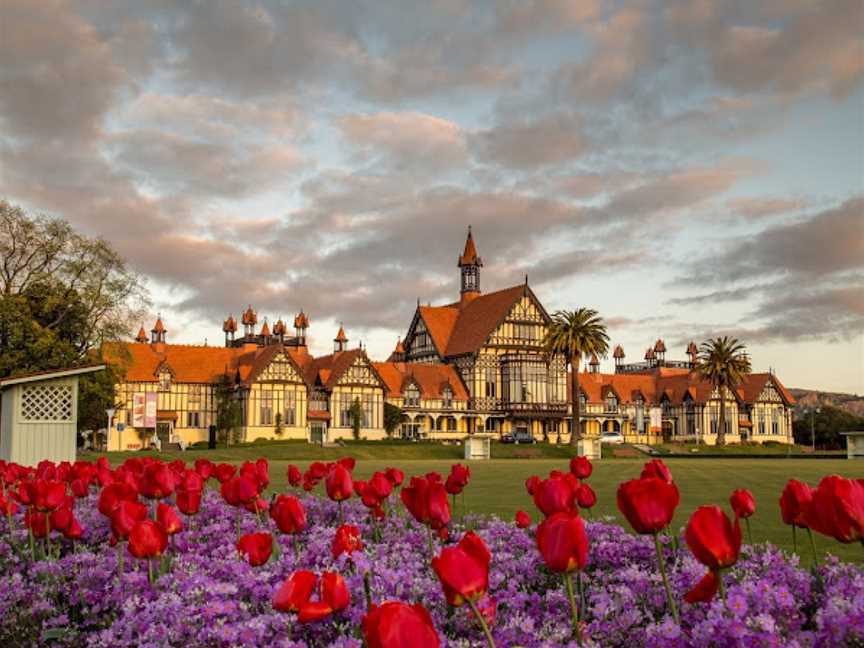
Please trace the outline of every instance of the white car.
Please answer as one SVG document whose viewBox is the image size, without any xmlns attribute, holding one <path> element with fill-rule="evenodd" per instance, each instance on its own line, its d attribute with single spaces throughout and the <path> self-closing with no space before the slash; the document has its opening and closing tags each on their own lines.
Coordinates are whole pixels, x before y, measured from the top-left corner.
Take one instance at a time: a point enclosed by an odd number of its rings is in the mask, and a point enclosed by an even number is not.
<svg viewBox="0 0 864 648">
<path fill-rule="evenodd" d="M 601 436 L 600 441 L 601 443 L 610 444 L 616 444 L 614 445 L 624 444 L 625 442 L 624 438 L 622 434 L 618 432 L 604 432 Z"/>
</svg>

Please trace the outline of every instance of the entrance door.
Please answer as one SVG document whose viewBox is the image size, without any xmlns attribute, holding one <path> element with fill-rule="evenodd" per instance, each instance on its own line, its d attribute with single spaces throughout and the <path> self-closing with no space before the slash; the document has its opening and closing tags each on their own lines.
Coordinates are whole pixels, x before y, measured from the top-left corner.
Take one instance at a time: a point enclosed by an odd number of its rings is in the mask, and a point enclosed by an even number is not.
<svg viewBox="0 0 864 648">
<path fill-rule="evenodd" d="M 323 445 L 326 437 L 326 432 L 325 425 L 320 422 L 312 422 L 310 430 L 310 442 L 314 444 Z"/>
<path fill-rule="evenodd" d="M 170 421 L 164 421 L 162 422 L 157 422 L 156 431 L 157 438 L 159 439 L 162 448 L 166 448 L 171 439 L 173 428 L 173 423 Z"/>
</svg>

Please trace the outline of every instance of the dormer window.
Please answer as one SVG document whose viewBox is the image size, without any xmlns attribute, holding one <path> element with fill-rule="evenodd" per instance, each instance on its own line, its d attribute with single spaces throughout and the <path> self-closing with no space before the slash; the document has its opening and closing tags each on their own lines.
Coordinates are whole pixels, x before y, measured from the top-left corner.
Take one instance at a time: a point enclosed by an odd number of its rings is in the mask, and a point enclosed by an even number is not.
<svg viewBox="0 0 864 648">
<path fill-rule="evenodd" d="M 453 394 L 452 390 L 449 386 L 445 387 L 442 393 L 442 406 L 445 408 L 452 408 L 453 402 L 452 404 Z"/>
<path fill-rule="evenodd" d="M 614 393 L 611 392 L 607 394 L 605 401 L 605 408 L 607 412 L 616 412 L 618 408 L 618 400 Z"/>
<path fill-rule="evenodd" d="M 419 407 L 420 403 L 420 393 L 418 387 L 412 383 L 407 386 L 405 390 L 404 401 L 404 405 L 407 407 Z"/>
<path fill-rule="evenodd" d="M 587 399 L 585 393 L 580 391 L 579 396 L 580 409 L 584 411 L 587 405 Z"/>
<path fill-rule="evenodd" d="M 170 391 L 171 385 L 171 376 L 170 372 L 164 371 L 159 373 L 158 379 L 159 383 L 159 390 L 165 392 Z"/>
</svg>

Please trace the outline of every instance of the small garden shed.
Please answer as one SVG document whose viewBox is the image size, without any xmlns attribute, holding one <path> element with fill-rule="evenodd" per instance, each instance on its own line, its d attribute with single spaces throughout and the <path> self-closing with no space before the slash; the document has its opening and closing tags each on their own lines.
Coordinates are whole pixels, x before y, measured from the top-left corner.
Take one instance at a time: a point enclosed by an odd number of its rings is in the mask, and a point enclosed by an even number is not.
<svg viewBox="0 0 864 648">
<path fill-rule="evenodd" d="M 78 379 L 80 375 L 105 369 L 103 364 L 70 369 L 42 372 L 12 377 L 0 381 L 0 391 L 2 398 L 0 409 L 0 459 L 34 467 L 43 459 L 55 461 L 75 461 L 76 454 Z"/>
</svg>

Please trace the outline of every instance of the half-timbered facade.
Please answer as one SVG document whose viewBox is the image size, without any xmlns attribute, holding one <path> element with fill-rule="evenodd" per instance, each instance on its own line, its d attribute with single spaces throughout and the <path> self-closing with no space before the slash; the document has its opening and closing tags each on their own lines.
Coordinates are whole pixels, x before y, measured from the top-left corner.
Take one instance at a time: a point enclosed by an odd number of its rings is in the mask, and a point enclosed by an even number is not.
<svg viewBox="0 0 864 648">
<path fill-rule="evenodd" d="M 400 407 L 405 417 L 397 433 L 406 438 L 458 439 L 477 432 L 532 434 L 536 439 L 570 440 L 570 377 L 564 357 L 547 355 L 542 344 L 551 319 L 525 278 L 522 284 L 488 293 L 481 292 L 481 261 L 470 227 L 463 252 L 457 261 L 461 279 L 460 300 L 443 306 L 417 305 L 406 334 L 386 362 L 371 362 L 362 348 L 350 349 L 345 329 L 340 325 L 331 354 L 312 358 L 305 343 L 310 320 L 302 310 L 295 318 L 293 336 L 281 318 L 271 327 L 266 319 L 258 330 L 258 313 L 249 305 L 237 321 L 231 314 L 224 322 L 225 348 L 167 344 L 165 327 L 160 317 L 148 336 L 142 327 L 134 342 L 109 346 L 105 355 L 126 376 L 116 387 L 118 406 L 115 420 L 123 429 L 109 436 L 117 450 L 137 447 L 155 436 L 162 442 L 184 445 L 205 441 L 216 422 L 218 384 L 227 382 L 241 410 L 240 435 L 249 442 L 261 438 L 305 439 L 321 444 L 353 436 L 354 403 L 362 410 L 360 436 L 367 439 L 384 438 L 384 402 Z M 687 348 L 688 361 L 667 360 L 665 343 L 661 339 L 646 350 L 643 361 L 626 364 L 623 347 L 614 348 L 615 373 L 601 374 L 597 357 L 578 375 L 583 433 L 592 436 L 619 431 L 627 441 L 641 443 L 681 440 L 715 443 L 719 421 L 719 394 L 694 372 L 697 350 L 692 342 Z M 773 374 L 751 374 L 738 390 L 726 390 L 726 440 L 791 442 L 791 395 Z"/>
</svg>

